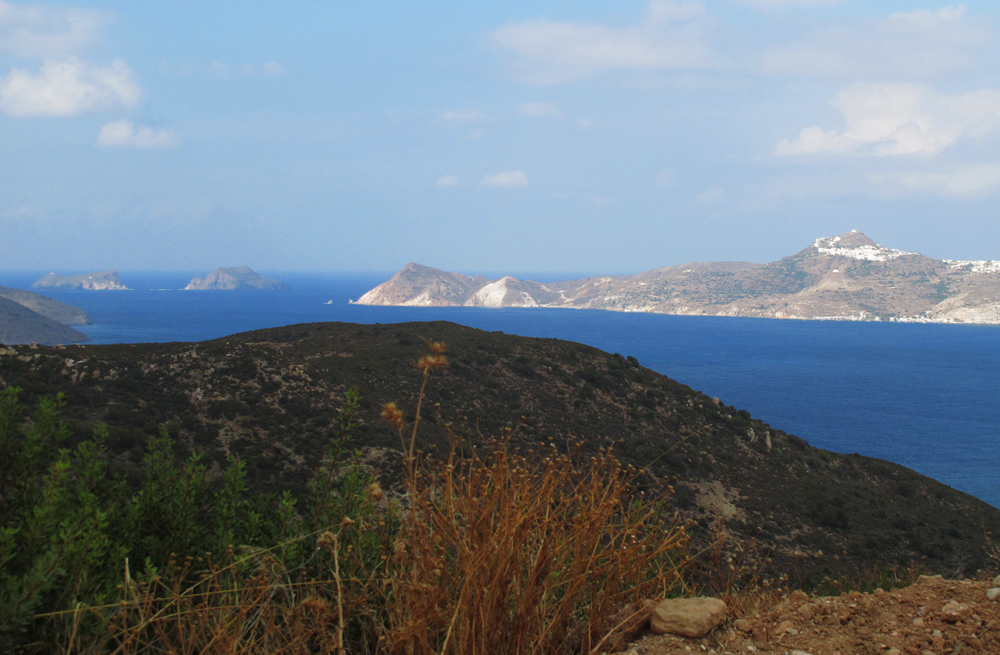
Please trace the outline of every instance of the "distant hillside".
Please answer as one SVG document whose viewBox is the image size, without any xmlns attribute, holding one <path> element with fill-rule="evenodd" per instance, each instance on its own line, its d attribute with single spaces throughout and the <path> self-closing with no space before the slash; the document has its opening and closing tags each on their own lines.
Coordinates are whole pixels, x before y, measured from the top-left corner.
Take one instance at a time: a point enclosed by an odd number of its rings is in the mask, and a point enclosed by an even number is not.
<svg viewBox="0 0 1000 655">
<path fill-rule="evenodd" d="M 85 310 L 37 293 L 24 290 L 5 287 L 0 287 L 0 296 L 16 302 L 49 318 L 65 325 L 90 325 L 94 322 Z"/>
<path fill-rule="evenodd" d="M 83 290 L 128 290 L 119 277 L 117 271 L 111 270 L 102 272 L 87 273 L 74 276 L 62 276 L 55 273 L 50 273 L 32 284 L 33 289 Z"/>
<path fill-rule="evenodd" d="M 610 276 L 543 284 L 508 276 L 495 281 L 469 277 L 411 263 L 387 281 L 360 297 L 358 304 L 383 305 L 583 308 L 615 311 L 805 319 L 1000 323 L 1000 261 L 935 260 L 916 253 L 884 248 L 860 232 L 853 231 L 839 236 L 822 238 L 800 252 L 767 265 L 742 262 L 692 263 L 661 268 L 631 276 Z"/>
<path fill-rule="evenodd" d="M 89 341 L 90 337 L 76 330 L 28 308 L 21 304 L 0 295 L 0 343 L 11 345 L 32 343 L 45 344 L 68 344 Z"/>
<path fill-rule="evenodd" d="M 245 266 L 226 268 L 215 268 L 205 279 L 194 277 L 184 290 L 283 290 L 291 288 L 287 284 L 259 274 Z"/>
<path fill-rule="evenodd" d="M 622 460 L 643 470 L 639 480 L 649 495 L 673 486 L 672 507 L 700 523 L 695 533 L 700 544 L 709 541 L 709 528 L 720 516 L 738 536 L 755 538 L 785 569 L 812 580 L 850 568 L 922 560 L 938 571 L 969 574 L 987 565 L 984 531 L 1000 534 L 1000 510 L 899 465 L 856 455 L 842 455 L 823 450 L 640 365 L 636 360 L 561 340 L 525 338 L 436 322 L 383 325 L 318 323 L 249 332 L 202 343 L 109 345 L 7 350 L 0 358 L 0 382 L 23 387 L 26 403 L 62 390 L 67 396 L 66 414 L 76 439 L 87 438 L 98 420 L 110 425 L 109 445 L 117 471 L 133 478 L 143 459 L 143 443 L 163 425 L 184 444 L 178 458 L 200 450 L 213 470 L 223 470 L 231 454 L 246 459 L 250 485 L 261 492 L 287 489 L 302 495 L 305 481 L 321 456 L 348 386 L 360 389 L 362 412 L 354 443 L 390 487 L 397 471 L 399 440 L 379 419 L 382 403 L 397 401 L 411 420 L 421 379 L 413 361 L 425 349 L 424 338 L 447 341 L 451 366 L 430 382 L 419 443 L 423 450 L 446 448 L 445 422 L 451 422 L 465 439 L 501 434 L 509 426 L 519 447 L 532 450 L 551 442 L 563 447 L 583 442 L 586 450 L 610 445 Z"/>
</svg>

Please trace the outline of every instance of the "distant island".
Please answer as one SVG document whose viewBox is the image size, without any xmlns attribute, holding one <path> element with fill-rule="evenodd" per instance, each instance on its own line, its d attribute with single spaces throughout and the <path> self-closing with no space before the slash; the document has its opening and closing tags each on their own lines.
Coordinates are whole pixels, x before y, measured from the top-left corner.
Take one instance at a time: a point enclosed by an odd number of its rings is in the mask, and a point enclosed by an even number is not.
<svg viewBox="0 0 1000 655">
<path fill-rule="evenodd" d="M 494 282 L 483 277 L 472 277 L 411 263 L 386 282 L 364 294 L 356 304 L 413 306 L 542 307 L 593 309 L 627 312 L 825 320 L 885 320 L 905 322 L 1000 323 L 1000 261 L 936 260 L 918 253 L 884 248 L 857 230 L 837 236 L 821 238 L 798 253 L 768 264 L 741 262 L 689 263 L 656 269 L 631 276 L 605 276 L 545 284 L 506 276 Z"/>
<path fill-rule="evenodd" d="M 287 284 L 259 274 L 246 266 L 225 268 L 216 268 L 204 279 L 195 276 L 184 290 L 286 290 L 292 288 Z"/>
<path fill-rule="evenodd" d="M 73 276 L 62 276 L 55 273 L 49 273 L 33 283 L 32 288 L 37 289 L 64 290 L 129 290 L 122 282 L 116 270 L 89 273 Z"/>
</svg>

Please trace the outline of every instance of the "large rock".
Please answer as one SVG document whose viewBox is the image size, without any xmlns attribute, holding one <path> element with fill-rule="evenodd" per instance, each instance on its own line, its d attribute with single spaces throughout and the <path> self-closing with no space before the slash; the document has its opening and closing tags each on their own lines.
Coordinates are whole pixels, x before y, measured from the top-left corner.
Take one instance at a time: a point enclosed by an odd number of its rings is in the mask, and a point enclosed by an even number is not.
<svg viewBox="0 0 1000 655">
<path fill-rule="evenodd" d="M 691 638 L 700 638 L 725 621 L 727 614 L 726 604 L 718 598 L 683 598 L 662 600 L 653 610 L 650 622 L 652 632 L 656 634 L 676 634 Z"/>
</svg>

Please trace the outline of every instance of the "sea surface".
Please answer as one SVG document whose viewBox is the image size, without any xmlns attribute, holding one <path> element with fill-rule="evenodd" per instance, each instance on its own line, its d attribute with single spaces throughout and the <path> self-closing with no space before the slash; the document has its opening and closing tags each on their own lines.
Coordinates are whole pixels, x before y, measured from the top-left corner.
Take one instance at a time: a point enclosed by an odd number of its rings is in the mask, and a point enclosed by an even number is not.
<svg viewBox="0 0 1000 655">
<path fill-rule="evenodd" d="M 446 320 L 482 329 L 520 335 L 568 339 L 636 358 L 644 365 L 750 413 L 774 427 L 802 437 L 815 446 L 843 453 L 858 453 L 897 462 L 1000 507 L 1000 326 L 825 322 L 712 317 L 693 317 L 562 309 L 411 308 L 358 306 L 349 303 L 390 275 L 317 275 L 269 273 L 294 287 L 288 292 L 186 292 L 181 290 L 196 272 L 161 273 L 120 273 L 130 292 L 49 292 L 51 296 L 88 310 L 96 324 L 81 329 L 97 343 L 200 341 L 254 329 L 320 321 L 371 323 Z M 47 271 L 0 273 L 0 285 L 25 288 Z"/>
</svg>

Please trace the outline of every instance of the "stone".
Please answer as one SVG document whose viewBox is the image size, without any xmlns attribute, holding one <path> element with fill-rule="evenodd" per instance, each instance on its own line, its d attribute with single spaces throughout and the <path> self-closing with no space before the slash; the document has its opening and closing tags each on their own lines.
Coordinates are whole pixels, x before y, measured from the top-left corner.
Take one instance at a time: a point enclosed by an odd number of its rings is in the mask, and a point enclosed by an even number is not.
<svg viewBox="0 0 1000 655">
<path fill-rule="evenodd" d="M 994 587 L 1000 587 L 1000 574 L 993 579 L 992 583 Z"/>
<path fill-rule="evenodd" d="M 781 635 L 786 633 L 791 634 L 797 634 L 798 631 L 794 628 L 794 622 L 787 620 L 779 623 L 775 631 L 777 635 Z"/>
<path fill-rule="evenodd" d="M 895 648 L 890 648 L 890 649 L 886 651 L 885 655 L 902 655 L 902 653 L 899 649 Z"/>
<path fill-rule="evenodd" d="M 973 608 L 952 600 L 945 604 L 941 609 L 940 616 L 943 621 L 950 623 L 955 623 L 970 618 L 973 612 Z"/>
<path fill-rule="evenodd" d="M 804 621 L 809 621 L 813 619 L 815 615 L 816 611 L 814 606 L 810 603 L 806 603 L 798 608 L 797 613 Z"/>
<path fill-rule="evenodd" d="M 790 655 L 812 655 L 809 652 L 800 650 L 792 650 L 791 652 L 790 650 Z"/>
<path fill-rule="evenodd" d="M 995 587 L 986 591 L 986 596 L 988 600 L 993 601 L 997 600 L 1000 595 L 1000 587 Z"/>
<path fill-rule="evenodd" d="M 700 638 L 725 621 L 727 614 L 726 603 L 716 598 L 705 597 L 701 598 L 680 598 L 663 600 L 654 607 L 650 620 L 650 628 L 654 634 L 676 634 L 691 638 Z"/>
<path fill-rule="evenodd" d="M 791 594 L 790 599 L 791 602 L 795 603 L 795 602 L 799 603 L 808 602 L 809 598 L 808 594 L 800 590 L 796 590 Z"/>
<path fill-rule="evenodd" d="M 751 621 L 746 619 L 740 619 L 735 622 L 735 626 L 738 631 L 745 633 L 751 633 L 753 629 L 753 625 Z"/>
</svg>

